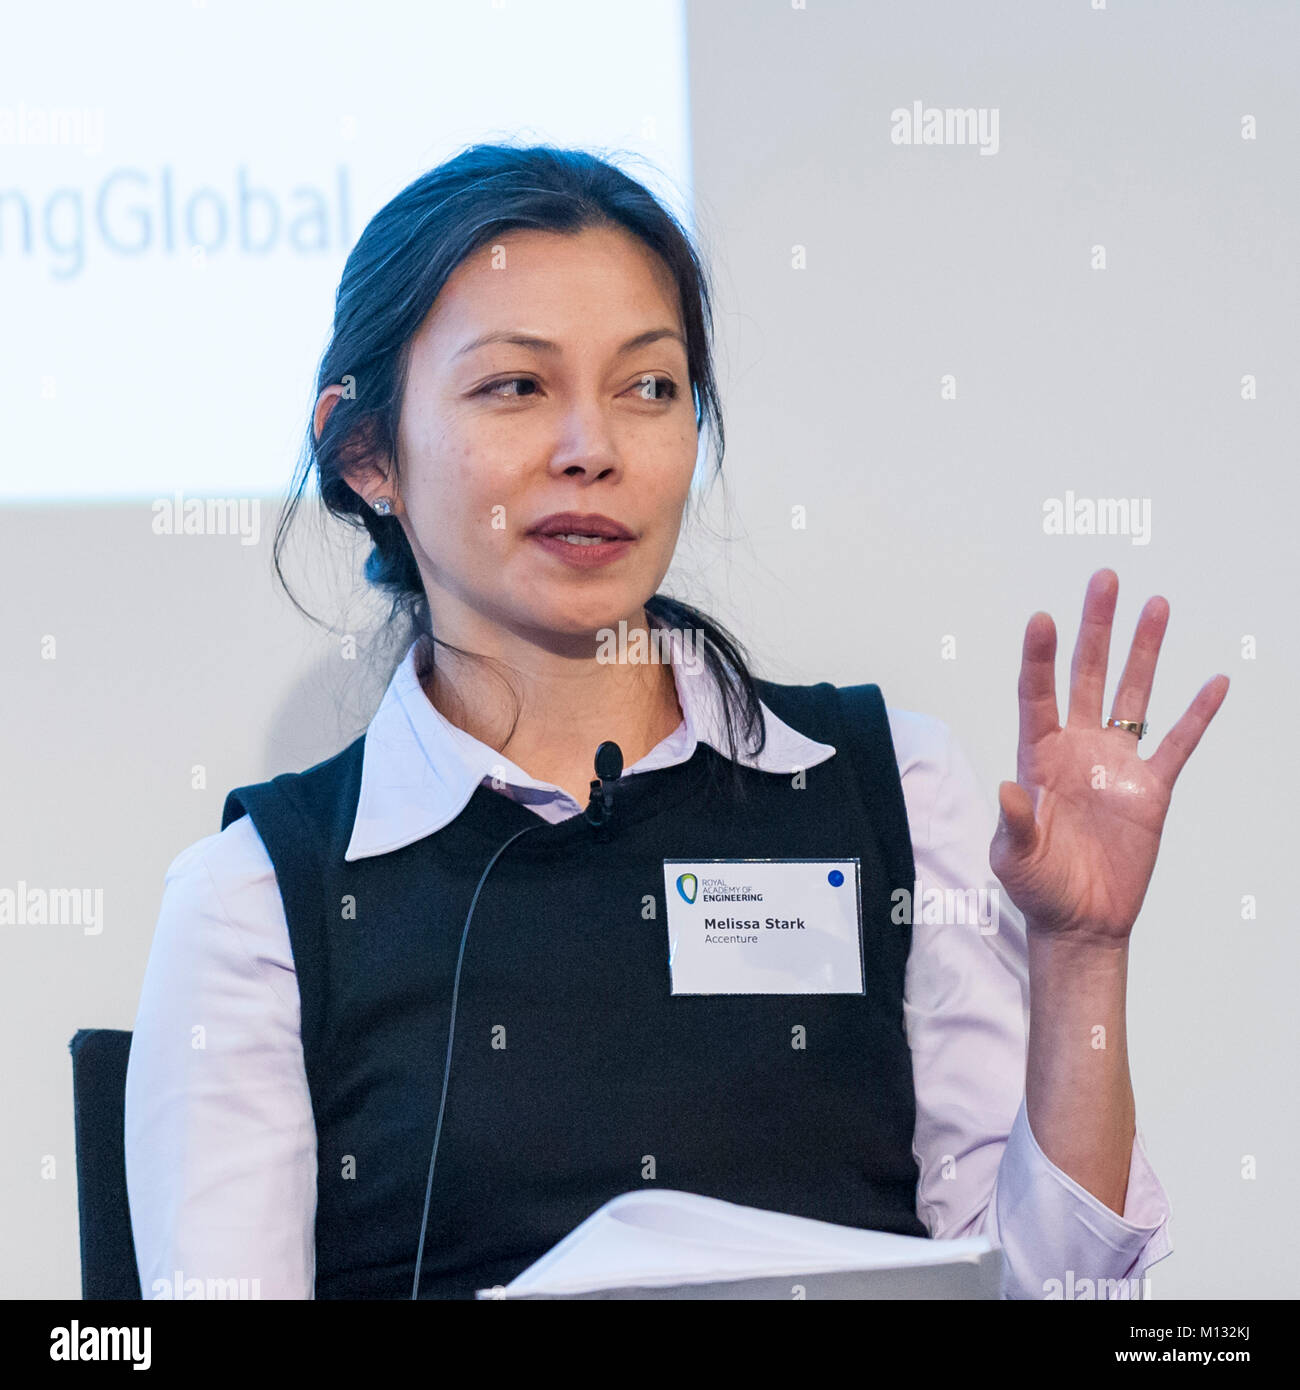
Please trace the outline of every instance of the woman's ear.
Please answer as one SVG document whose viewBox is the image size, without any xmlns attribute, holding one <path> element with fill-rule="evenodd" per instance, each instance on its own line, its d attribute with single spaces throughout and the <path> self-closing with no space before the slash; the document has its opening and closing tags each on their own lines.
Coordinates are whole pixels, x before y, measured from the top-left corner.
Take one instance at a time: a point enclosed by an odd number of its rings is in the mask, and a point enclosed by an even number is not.
<svg viewBox="0 0 1300 1390">
<path fill-rule="evenodd" d="M 345 471 L 344 479 L 365 503 L 373 508 L 377 502 L 387 501 L 391 510 L 384 515 L 398 515 L 401 508 L 400 497 L 395 486 L 391 486 L 387 470 L 373 464 L 365 464 Z M 319 440 L 325 424 L 338 399 L 342 397 L 345 389 L 341 383 L 325 387 L 319 396 L 314 409 L 313 426 L 315 438 Z"/>
<path fill-rule="evenodd" d="M 340 384 L 326 387 L 320 394 L 314 409 L 313 427 L 315 440 L 319 441 L 326 421 L 336 402 L 343 393 L 344 387 Z"/>
<path fill-rule="evenodd" d="M 344 478 L 350 488 L 369 506 L 379 514 L 385 516 L 396 516 L 402 513 L 401 497 L 396 486 L 391 483 L 386 473 L 375 465 L 363 464 L 346 472 Z"/>
</svg>

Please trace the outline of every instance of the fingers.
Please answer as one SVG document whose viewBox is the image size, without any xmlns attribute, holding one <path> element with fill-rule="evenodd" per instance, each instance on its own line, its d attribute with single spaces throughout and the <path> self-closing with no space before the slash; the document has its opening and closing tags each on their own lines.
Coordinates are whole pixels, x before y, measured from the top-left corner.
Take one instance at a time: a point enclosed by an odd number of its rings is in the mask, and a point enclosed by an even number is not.
<svg viewBox="0 0 1300 1390">
<path fill-rule="evenodd" d="M 1032 615 L 1027 625 L 1022 650 L 1022 663 L 1018 685 L 1020 725 L 1019 739 L 1023 748 L 1058 729 L 1058 711 L 1055 686 L 1056 631 L 1051 616 L 1043 611 Z"/>
<path fill-rule="evenodd" d="M 1118 590 L 1118 577 L 1112 569 L 1100 569 L 1091 576 L 1085 596 L 1082 619 L 1073 655 L 1067 725 L 1099 727 L 1102 722 L 1102 709 L 1111 631 Z"/>
<path fill-rule="evenodd" d="M 1157 596 L 1148 600 L 1139 617 L 1130 651 L 1111 708 L 1112 717 L 1141 723 L 1146 718 L 1157 661 L 1169 618 L 1169 605 L 1163 597 Z"/>
<path fill-rule="evenodd" d="M 1216 675 L 1203 686 L 1182 716 L 1168 733 L 1147 763 L 1148 768 L 1158 775 L 1167 787 L 1172 787 L 1186 762 L 1197 745 L 1210 721 L 1221 706 L 1229 685 L 1229 678 L 1225 675 Z"/>
</svg>

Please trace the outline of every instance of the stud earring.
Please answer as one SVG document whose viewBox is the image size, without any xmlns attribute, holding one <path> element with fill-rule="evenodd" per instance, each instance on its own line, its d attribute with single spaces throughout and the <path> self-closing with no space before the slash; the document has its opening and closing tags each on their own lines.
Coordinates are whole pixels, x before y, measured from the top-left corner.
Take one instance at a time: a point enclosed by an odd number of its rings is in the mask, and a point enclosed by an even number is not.
<svg viewBox="0 0 1300 1390">
<path fill-rule="evenodd" d="M 390 516 L 392 513 L 392 503 L 389 498 L 381 496 L 375 499 L 371 505 L 374 512 L 381 516 Z"/>
</svg>

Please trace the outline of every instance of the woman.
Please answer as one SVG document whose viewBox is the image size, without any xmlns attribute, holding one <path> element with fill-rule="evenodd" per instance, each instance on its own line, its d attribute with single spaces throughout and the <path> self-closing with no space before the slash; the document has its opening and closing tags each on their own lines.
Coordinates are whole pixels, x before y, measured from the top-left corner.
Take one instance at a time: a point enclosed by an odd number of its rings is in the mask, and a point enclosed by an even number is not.
<svg viewBox="0 0 1300 1390">
<path fill-rule="evenodd" d="M 1109 719 L 1102 714 L 1116 576 L 1100 570 L 1088 586 L 1064 726 L 1057 725 L 1052 619 L 1035 613 L 1024 638 L 1017 779 L 1003 784 L 995 833 L 970 766 L 938 720 L 885 708 L 876 687 L 785 686 L 754 680 L 736 643 L 698 611 L 657 593 L 676 545 L 705 424 L 723 449 L 705 276 L 682 230 L 641 185 L 585 152 L 478 145 L 420 178 L 375 215 L 346 263 L 307 446 L 326 506 L 372 537 L 366 574 L 410 621 L 411 643 L 365 736 L 315 769 L 231 793 L 222 828 L 172 863 L 136 1023 L 127 1095 L 128 1183 L 144 1297 L 191 1279 L 257 1279 L 260 1297 L 461 1297 L 510 1280 L 606 1200 L 648 1183 L 857 1226 L 944 1238 L 986 1232 L 1002 1246 L 1008 1296 L 1050 1297 L 1066 1279 L 1135 1279 L 1168 1251 L 1167 1202 L 1137 1137 L 1123 1022 L 1127 943 L 1151 873 L 1173 782 L 1226 693 L 1226 677 L 1211 680 L 1148 761 L 1136 754 L 1169 606 L 1157 597 L 1145 606 Z M 742 907 L 762 859 L 783 861 L 793 876 L 779 943 Z M 855 877 L 861 906 L 834 926 L 801 937 L 802 909 L 846 876 Z M 682 915 L 700 883 L 699 865 L 721 905 L 698 938 Z M 919 908 L 963 899 L 997 904 L 977 921 Z M 831 954 L 847 949 L 845 974 L 829 985 Z"/>
</svg>

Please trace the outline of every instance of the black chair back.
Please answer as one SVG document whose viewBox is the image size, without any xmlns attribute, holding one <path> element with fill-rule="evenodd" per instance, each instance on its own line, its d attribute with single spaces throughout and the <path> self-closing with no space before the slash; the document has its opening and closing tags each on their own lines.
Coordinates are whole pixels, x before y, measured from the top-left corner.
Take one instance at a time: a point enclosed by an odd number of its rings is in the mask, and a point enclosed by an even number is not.
<svg viewBox="0 0 1300 1390">
<path fill-rule="evenodd" d="M 72 1057 L 77 1182 L 83 1300 L 138 1300 L 142 1299 L 130 1220 L 124 1160 L 124 1116 L 126 1073 L 132 1034 L 128 1030 L 79 1029 L 69 1044 Z"/>
</svg>

